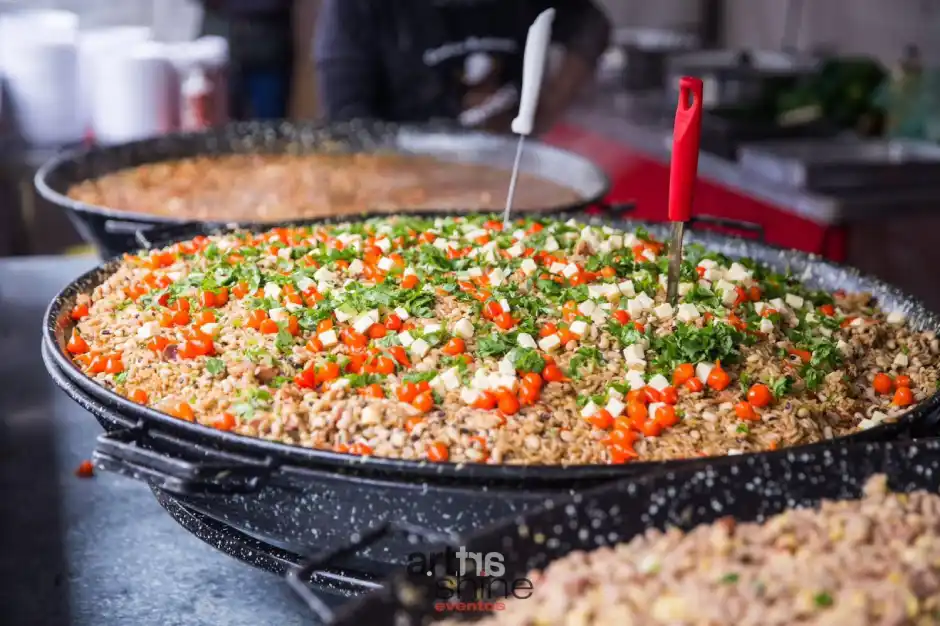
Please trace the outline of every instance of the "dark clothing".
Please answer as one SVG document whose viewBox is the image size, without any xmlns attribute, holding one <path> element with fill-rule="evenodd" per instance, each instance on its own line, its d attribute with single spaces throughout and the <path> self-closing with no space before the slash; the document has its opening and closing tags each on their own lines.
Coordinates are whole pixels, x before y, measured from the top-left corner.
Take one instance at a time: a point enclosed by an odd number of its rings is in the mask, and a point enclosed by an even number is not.
<svg viewBox="0 0 940 626">
<path fill-rule="evenodd" d="M 496 93 L 502 94 L 503 109 L 517 102 L 527 30 L 539 13 L 554 5 L 553 41 L 593 64 L 607 47 L 610 26 L 605 13 L 589 0 L 325 0 L 318 17 L 314 47 L 323 109 L 331 120 L 366 118 L 411 122 L 440 118 L 454 119 L 484 105 Z"/>
<path fill-rule="evenodd" d="M 291 10 L 292 2 L 280 0 L 229 0 L 222 9 L 211 8 L 211 3 L 207 3 L 201 34 L 221 36 L 228 40 L 230 52 L 229 84 L 229 99 L 230 117 L 234 120 L 283 118 L 287 116 L 294 62 L 293 33 Z"/>
</svg>

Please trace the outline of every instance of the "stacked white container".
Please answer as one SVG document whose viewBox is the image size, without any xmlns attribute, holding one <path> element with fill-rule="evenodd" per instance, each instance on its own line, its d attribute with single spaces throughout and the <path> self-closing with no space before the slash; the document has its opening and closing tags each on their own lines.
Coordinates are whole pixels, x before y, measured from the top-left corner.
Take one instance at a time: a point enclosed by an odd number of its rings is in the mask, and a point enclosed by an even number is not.
<svg viewBox="0 0 940 626">
<path fill-rule="evenodd" d="M 228 119 L 228 101 L 227 82 L 228 60 L 228 45 L 226 39 L 219 37 L 204 37 L 191 42 L 176 44 L 173 54 L 174 65 L 180 81 L 180 116 L 182 130 L 196 131 L 226 123 Z"/>
<path fill-rule="evenodd" d="M 80 141 L 84 132 L 76 103 L 78 98 L 77 51 L 78 15 L 67 11 L 18 11 L 0 15 L 0 68 L 12 109 L 9 113 L 16 131 L 31 145 L 52 146 Z"/>
<path fill-rule="evenodd" d="M 112 49 L 110 54 L 97 57 L 95 64 L 95 78 L 92 91 L 92 124 L 95 140 L 103 144 L 111 144 L 135 141 L 178 130 L 178 98 L 179 88 L 172 62 L 172 52 L 167 44 L 151 41 L 143 41 Z"/>
<path fill-rule="evenodd" d="M 96 29 L 79 32 L 78 66 L 80 95 L 78 104 L 84 131 L 93 133 L 94 110 L 100 106 L 108 107 L 107 103 L 97 104 L 94 98 L 96 89 L 95 85 L 100 80 L 108 80 L 108 76 L 98 76 L 99 61 L 115 53 L 121 54 L 129 46 L 152 39 L 152 30 L 148 27 L 119 26 Z"/>
</svg>

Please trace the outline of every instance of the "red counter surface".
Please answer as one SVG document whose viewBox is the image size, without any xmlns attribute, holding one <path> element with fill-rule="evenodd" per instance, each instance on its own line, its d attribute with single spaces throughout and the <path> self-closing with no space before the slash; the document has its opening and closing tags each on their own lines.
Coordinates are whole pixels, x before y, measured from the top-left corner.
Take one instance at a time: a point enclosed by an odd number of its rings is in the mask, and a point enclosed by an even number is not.
<svg viewBox="0 0 940 626">
<path fill-rule="evenodd" d="M 669 170 L 668 165 L 627 146 L 596 133 L 570 124 L 558 124 L 542 139 L 548 143 L 585 156 L 604 169 L 611 179 L 612 187 L 608 200 L 612 202 L 635 202 L 637 207 L 633 215 L 638 219 L 654 221 L 666 221 Z M 694 215 L 709 215 L 746 221 L 758 224 L 764 228 L 767 242 L 779 246 L 817 254 L 835 261 L 844 261 L 846 253 L 845 231 L 841 228 L 818 223 L 796 215 L 782 207 L 770 205 L 700 177 L 696 188 L 693 210 Z"/>
</svg>

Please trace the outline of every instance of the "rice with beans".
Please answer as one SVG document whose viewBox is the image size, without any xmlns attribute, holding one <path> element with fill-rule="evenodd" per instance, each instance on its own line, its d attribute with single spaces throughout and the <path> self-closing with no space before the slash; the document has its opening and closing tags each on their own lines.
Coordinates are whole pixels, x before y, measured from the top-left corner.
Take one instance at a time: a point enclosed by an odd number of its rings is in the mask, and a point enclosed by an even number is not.
<svg viewBox="0 0 940 626">
<path fill-rule="evenodd" d="M 241 434 L 326 450 L 418 460 L 528 464 L 595 464 L 736 454 L 821 441 L 891 420 L 937 390 L 938 341 L 933 333 L 910 330 L 902 314 L 880 311 L 866 294 L 824 294 L 746 260 L 734 260 L 688 245 L 676 308 L 665 303 L 665 247 L 642 230 L 632 233 L 551 220 L 520 220 L 507 231 L 486 216 L 447 219 L 383 218 L 364 222 L 205 237 L 127 258 L 93 293 L 80 296 L 72 315 L 77 324 L 68 348 L 77 364 L 94 380 L 124 396 L 181 418 Z"/>
<path fill-rule="evenodd" d="M 481 626 L 789 626 L 856 625 L 926 626 L 940 622 L 940 496 L 930 492 L 889 493 L 884 475 L 870 478 L 862 500 L 824 501 L 818 509 L 792 509 L 760 523 L 736 523 L 729 518 L 685 532 L 676 529 L 650 530 L 626 543 L 589 552 L 574 552 L 551 563 L 544 571 L 529 574 L 534 590 L 525 600 L 508 600 L 503 611 L 475 623 Z M 445 620 L 440 626 L 456 626 L 460 622 Z"/>
</svg>

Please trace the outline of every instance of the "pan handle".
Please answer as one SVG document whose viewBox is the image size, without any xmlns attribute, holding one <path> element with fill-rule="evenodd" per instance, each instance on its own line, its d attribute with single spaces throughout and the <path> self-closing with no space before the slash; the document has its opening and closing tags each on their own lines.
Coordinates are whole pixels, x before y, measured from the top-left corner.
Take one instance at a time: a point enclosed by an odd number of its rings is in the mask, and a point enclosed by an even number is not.
<svg viewBox="0 0 940 626">
<path fill-rule="evenodd" d="M 232 494 L 252 493 L 261 489 L 270 478 L 276 465 L 270 456 L 260 463 L 240 462 L 208 462 L 192 461 L 156 451 L 153 447 L 153 440 L 148 436 L 144 424 L 138 425 L 99 435 L 92 459 L 98 468 L 151 484 L 165 491 L 179 495 Z"/>
<path fill-rule="evenodd" d="M 696 215 L 691 217 L 689 224 L 693 229 L 710 230 L 730 230 L 737 234 L 746 236 L 751 239 L 755 239 L 763 244 L 766 240 L 764 227 L 759 224 L 747 221 L 708 215 Z"/>
<path fill-rule="evenodd" d="M 326 603 L 306 584 L 319 570 L 326 569 L 334 561 L 351 555 L 372 545 L 383 538 L 393 534 L 403 534 L 420 539 L 426 543 L 445 543 L 458 541 L 455 536 L 405 522 L 397 521 L 393 522 L 385 521 L 359 534 L 354 535 L 348 544 L 324 551 L 311 557 L 299 566 L 288 571 L 286 579 L 291 588 L 317 617 L 324 624 L 331 624 L 334 620 L 334 613 Z"/>
</svg>

